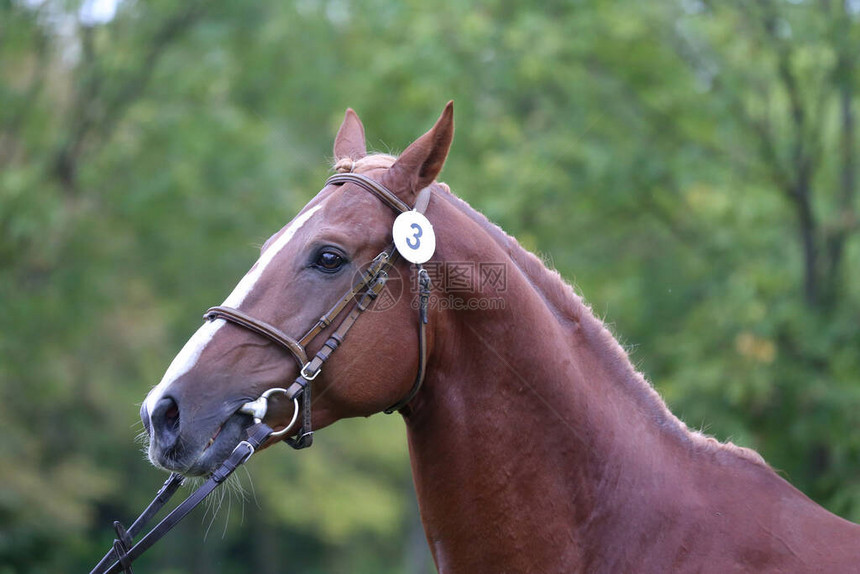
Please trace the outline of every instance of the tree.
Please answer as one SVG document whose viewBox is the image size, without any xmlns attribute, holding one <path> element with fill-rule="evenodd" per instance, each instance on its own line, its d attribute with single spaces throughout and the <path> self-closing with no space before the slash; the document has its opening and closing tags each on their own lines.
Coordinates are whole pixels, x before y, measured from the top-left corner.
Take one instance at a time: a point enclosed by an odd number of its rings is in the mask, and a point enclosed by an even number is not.
<svg viewBox="0 0 860 574">
<path fill-rule="evenodd" d="M 634 359 L 684 420 L 717 436 L 753 447 L 813 498 L 849 518 L 860 521 L 860 439 L 856 432 L 860 390 L 856 143 L 858 17 L 855 2 L 778 0 L 526 2 L 382 1 L 126 3 L 106 23 L 86 19 L 76 3 L 0 1 L 0 298 L 0 571 L 29 572 L 87 569 L 112 538 L 105 525 L 136 514 L 162 478 L 132 447 L 138 404 L 211 305 L 223 299 L 256 258 L 256 249 L 312 197 L 326 177 L 332 138 L 346 106 L 359 110 L 374 148 L 393 152 L 420 134 L 447 99 L 457 101 L 457 134 L 442 180 L 568 277 L 629 345 Z M 307 453 L 267 452 L 251 463 L 253 494 L 184 527 L 141 567 L 191 571 L 272 571 L 279 563 L 305 571 L 420 571 L 427 554 L 406 559 L 415 530 L 405 450 L 398 419 L 375 417 L 368 421 L 345 421 L 319 434 L 319 445 Z"/>
</svg>

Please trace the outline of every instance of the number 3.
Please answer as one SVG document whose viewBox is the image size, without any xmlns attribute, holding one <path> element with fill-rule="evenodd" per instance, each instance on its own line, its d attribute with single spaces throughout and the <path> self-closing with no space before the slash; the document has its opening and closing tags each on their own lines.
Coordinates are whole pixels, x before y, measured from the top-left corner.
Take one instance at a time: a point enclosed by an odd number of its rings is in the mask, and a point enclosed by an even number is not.
<svg viewBox="0 0 860 574">
<path fill-rule="evenodd" d="M 409 248 L 415 250 L 420 247 L 420 238 L 423 234 L 423 230 L 420 225 L 416 223 L 412 223 L 410 228 L 416 231 L 411 238 L 406 238 L 406 243 Z"/>
</svg>

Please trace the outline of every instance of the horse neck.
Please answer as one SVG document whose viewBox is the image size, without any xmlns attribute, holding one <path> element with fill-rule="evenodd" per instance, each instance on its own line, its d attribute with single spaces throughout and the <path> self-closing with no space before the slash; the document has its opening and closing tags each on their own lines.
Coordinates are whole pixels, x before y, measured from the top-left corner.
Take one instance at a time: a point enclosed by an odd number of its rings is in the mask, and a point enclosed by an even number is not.
<svg viewBox="0 0 860 574">
<path fill-rule="evenodd" d="M 626 497 L 648 480 L 642 469 L 658 466 L 664 480 L 671 474 L 671 451 L 681 443 L 676 422 L 647 383 L 634 371 L 625 354 L 596 317 L 579 300 L 565 300 L 566 310 L 554 304 L 543 279 L 554 279 L 549 271 L 523 270 L 537 261 L 522 258 L 522 249 L 506 261 L 507 273 L 502 309 L 436 313 L 432 357 L 425 386 L 406 417 L 414 480 L 428 537 L 441 572 L 446 564 L 469 568 L 471 556 L 486 570 L 494 555 L 508 568 L 523 556 L 530 557 L 525 569 L 536 568 L 533 540 L 552 542 L 554 557 L 573 565 L 587 544 L 587 536 L 600 530 L 594 518 L 610 511 L 612 500 L 621 511 Z M 492 240 L 484 245 L 444 254 L 447 261 L 495 261 L 512 253 L 511 247 Z M 476 297 L 498 297 L 499 292 L 477 292 Z M 469 223 L 462 221 L 457 226 L 462 236 Z"/>
</svg>

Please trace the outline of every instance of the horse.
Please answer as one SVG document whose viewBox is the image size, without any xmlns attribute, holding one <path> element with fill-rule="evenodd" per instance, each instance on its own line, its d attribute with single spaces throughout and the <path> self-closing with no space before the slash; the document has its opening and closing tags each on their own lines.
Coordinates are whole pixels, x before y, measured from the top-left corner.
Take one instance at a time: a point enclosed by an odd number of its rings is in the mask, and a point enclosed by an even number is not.
<svg viewBox="0 0 860 574">
<path fill-rule="evenodd" d="M 263 244 L 259 259 L 222 304 L 211 311 L 146 398 L 140 412 L 149 438 L 148 457 L 158 467 L 187 475 L 209 474 L 239 443 L 255 416 L 243 405 L 295 379 L 287 398 L 262 415 L 297 447 L 308 446 L 313 432 L 348 417 L 366 417 L 384 410 L 398 412 L 405 422 L 413 478 L 426 538 L 439 573 L 512 572 L 654 573 L 677 572 L 860 572 L 860 527 L 823 509 L 774 472 L 756 452 L 706 437 L 675 417 L 600 319 L 560 276 L 436 179 L 448 155 L 454 132 L 452 101 L 433 126 L 398 157 L 367 153 L 363 123 L 349 108 L 334 141 L 335 174 L 294 219 Z M 395 222 L 410 212 L 413 223 L 398 232 Z M 406 252 L 424 242 L 420 257 Z M 302 410 L 300 430 L 291 424 Z M 308 332 L 300 341 L 287 335 Z"/>
</svg>

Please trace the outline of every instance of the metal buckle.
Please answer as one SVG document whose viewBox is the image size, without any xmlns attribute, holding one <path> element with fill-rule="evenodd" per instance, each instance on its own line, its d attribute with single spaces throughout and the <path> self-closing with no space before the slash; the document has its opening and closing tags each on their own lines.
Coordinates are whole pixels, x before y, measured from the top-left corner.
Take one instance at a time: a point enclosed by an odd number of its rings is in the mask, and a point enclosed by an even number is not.
<svg viewBox="0 0 860 574">
<path fill-rule="evenodd" d="M 249 450 L 248 452 L 236 466 L 240 466 L 246 463 L 255 452 L 255 448 L 246 440 L 242 440 L 234 449 L 234 451 L 239 448 L 246 445 Z"/>
<path fill-rule="evenodd" d="M 310 360 L 309 362 L 302 367 L 300 374 L 305 380 L 309 382 L 314 380 L 321 372 L 321 367 L 316 370 L 311 376 L 306 371 L 311 364 Z"/>
<path fill-rule="evenodd" d="M 379 295 L 384 288 L 389 277 L 387 272 L 383 270 L 378 270 L 374 276 L 367 285 L 365 291 L 361 294 L 361 298 L 357 302 L 357 307 L 363 312 L 367 310 L 373 302 Z"/>
<path fill-rule="evenodd" d="M 389 255 L 387 251 L 383 251 L 374 258 L 362 277 L 362 282 L 367 285 L 374 281 L 376 277 L 388 263 L 389 259 Z"/>
<path fill-rule="evenodd" d="M 273 388 L 264 392 L 258 399 L 246 403 L 241 406 L 238 412 L 252 416 L 255 423 L 260 423 L 267 413 L 268 409 L 268 400 L 270 396 L 277 393 L 282 393 L 287 396 L 287 390 L 282 388 Z M 300 408 L 296 397 L 293 397 L 294 412 L 292 418 L 289 423 L 285 428 L 271 434 L 270 436 L 277 437 L 282 436 L 291 429 L 296 422 L 298 418 Z M 248 446 L 251 446 L 249 442 Z"/>
</svg>

